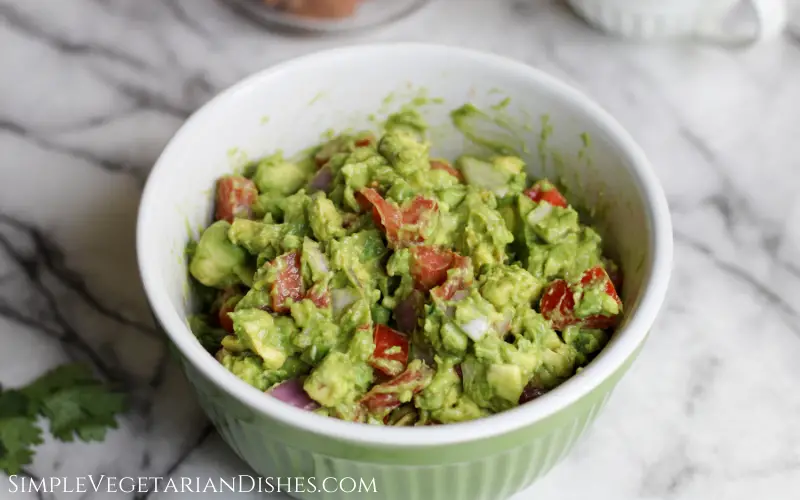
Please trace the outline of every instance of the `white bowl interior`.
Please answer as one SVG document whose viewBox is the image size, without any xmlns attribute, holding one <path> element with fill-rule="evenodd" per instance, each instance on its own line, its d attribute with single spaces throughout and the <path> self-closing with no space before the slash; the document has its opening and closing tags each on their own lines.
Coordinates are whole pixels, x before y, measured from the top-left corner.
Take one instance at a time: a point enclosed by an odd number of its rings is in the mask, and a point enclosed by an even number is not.
<svg viewBox="0 0 800 500">
<path fill-rule="evenodd" d="M 291 154 L 317 144 L 328 129 L 375 128 L 372 113 L 378 120 L 421 94 L 443 101 L 418 108 L 433 126 L 434 154 L 454 158 L 468 146 L 464 138 L 450 123 L 449 112 L 469 101 L 484 110 L 509 97 L 508 106 L 500 113 L 514 127 L 514 139 L 527 144 L 529 151 L 523 155 L 533 176 L 559 174 L 574 195 L 570 200 L 597 210 L 597 224 L 625 274 L 623 296 L 630 319 L 653 272 L 654 245 L 653 208 L 647 198 L 661 193 L 641 171 L 645 160 L 618 126 L 580 94 L 529 68 L 495 57 L 442 47 L 400 45 L 344 49 L 303 58 L 256 75 L 221 95 L 196 114 L 173 139 L 154 169 L 141 205 L 138 240 L 140 264 L 148 295 L 159 319 L 180 347 L 192 339 L 184 317 L 191 312 L 184 255 L 186 241 L 211 221 L 214 180 L 246 162 L 279 149 Z M 543 115 L 548 115 L 552 133 L 544 145 L 541 140 Z M 592 143 L 587 152 L 581 135 L 587 133 Z M 606 352 L 627 333 L 624 324 L 621 332 Z M 540 146 L 546 146 L 546 160 L 543 164 Z M 638 331 L 635 343 L 647 333 Z"/>
</svg>

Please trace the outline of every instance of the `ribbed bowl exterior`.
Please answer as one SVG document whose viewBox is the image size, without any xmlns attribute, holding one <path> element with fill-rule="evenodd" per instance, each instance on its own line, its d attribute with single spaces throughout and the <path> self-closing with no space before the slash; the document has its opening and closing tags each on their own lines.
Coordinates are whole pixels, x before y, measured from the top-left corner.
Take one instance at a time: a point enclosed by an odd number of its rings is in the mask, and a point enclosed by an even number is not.
<svg viewBox="0 0 800 500">
<path fill-rule="evenodd" d="M 199 396 L 199 402 L 230 447 L 261 476 L 274 478 L 311 477 L 318 488 L 325 477 L 362 479 L 366 487 L 352 492 L 336 491 L 323 493 L 327 499 L 436 500 L 502 500 L 527 487 L 561 461 L 585 433 L 606 403 L 617 383 L 636 357 L 635 353 L 623 366 L 594 391 L 556 414 L 509 434 L 475 442 L 435 447 L 396 450 L 336 440 L 329 437 L 299 432 L 254 411 L 226 393 L 189 364 L 181 360 L 184 370 Z M 320 491 L 288 492 L 293 497 L 303 499 L 320 498 Z M 352 489 L 353 483 L 347 479 L 343 489 Z M 328 482 L 332 491 L 335 479 Z"/>
</svg>

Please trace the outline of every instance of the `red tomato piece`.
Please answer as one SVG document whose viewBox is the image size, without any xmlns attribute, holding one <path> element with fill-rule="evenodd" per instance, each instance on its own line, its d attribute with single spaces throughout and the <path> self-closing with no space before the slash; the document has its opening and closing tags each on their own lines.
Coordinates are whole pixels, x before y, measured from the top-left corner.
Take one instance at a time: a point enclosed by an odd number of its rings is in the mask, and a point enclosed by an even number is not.
<svg viewBox="0 0 800 500">
<path fill-rule="evenodd" d="M 462 271 L 447 277 L 446 281 L 440 286 L 431 290 L 432 294 L 442 299 L 447 300 L 453 299 L 456 293 L 469 287 L 472 282 L 472 277 L 469 273 L 470 259 L 454 253 L 454 257 L 450 269 L 458 269 Z"/>
<path fill-rule="evenodd" d="M 428 246 L 417 246 L 411 248 L 411 258 L 410 271 L 417 288 L 423 291 L 427 291 L 438 286 L 444 284 L 447 279 L 447 271 L 452 267 L 457 254 L 448 250 L 443 250 Z"/>
<path fill-rule="evenodd" d="M 219 310 L 219 324 L 227 333 L 234 334 L 233 324 L 233 320 L 229 317 L 229 313 L 233 312 L 233 308 L 228 308 L 224 306 Z"/>
<path fill-rule="evenodd" d="M 390 241 L 396 240 L 397 233 L 403 222 L 402 214 L 398 207 L 384 199 L 374 188 L 362 188 L 359 193 L 372 205 L 373 217 L 377 225 L 383 229 Z"/>
<path fill-rule="evenodd" d="M 548 181 L 544 180 L 540 180 L 523 193 L 535 202 L 546 202 L 552 205 L 566 208 L 568 205 L 566 198 L 559 192 L 557 188 Z"/>
<path fill-rule="evenodd" d="M 423 390 L 433 376 L 433 370 L 423 364 L 419 369 L 407 369 L 401 374 L 389 381 L 375 386 L 362 398 L 360 402 L 367 410 L 371 414 L 383 415 L 403 404 L 399 399 L 398 390 L 399 385 L 403 391 L 410 389 L 413 394 L 418 393 Z"/>
<path fill-rule="evenodd" d="M 306 294 L 305 298 L 309 299 L 319 308 L 325 309 L 331 306 L 331 297 L 329 292 L 327 288 L 318 284 L 311 287 L 311 288 Z"/>
<path fill-rule="evenodd" d="M 574 313 L 575 302 L 572 291 L 566 281 L 562 280 L 555 280 L 545 289 L 540 300 L 540 313 L 547 319 L 551 321 L 554 329 L 561 330 L 575 322 Z"/>
<path fill-rule="evenodd" d="M 443 160 L 433 160 L 429 162 L 432 170 L 443 170 L 447 172 L 461 181 L 463 181 L 463 176 L 461 172 L 453 167 L 452 167 L 450 163 Z"/>
<path fill-rule="evenodd" d="M 366 196 L 360 192 L 355 192 L 354 197 L 360 207 L 361 211 L 365 212 L 372 209 L 372 204 Z"/>
<path fill-rule="evenodd" d="M 258 196 L 258 191 L 252 180 L 239 176 L 225 176 L 218 180 L 217 184 L 215 214 L 216 220 L 225 220 L 229 222 L 233 221 L 235 217 L 249 217 L 251 213 L 251 206 L 256 200 Z"/>
<path fill-rule="evenodd" d="M 406 206 L 402 209 L 402 219 L 404 224 L 415 225 L 424 220 L 424 216 L 429 214 L 438 210 L 438 205 L 436 201 L 425 198 L 421 196 L 417 196 Z"/>
<path fill-rule="evenodd" d="M 616 322 L 616 317 L 597 315 L 577 319 L 574 314 L 575 302 L 573 289 L 563 280 L 555 280 L 545 290 L 540 301 L 540 310 L 542 315 L 552 322 L 554 330 L 562 330 L 570 325 L 579 324 L 587 328 L 605 329 L 613 326 Z M 612 297 L 618 304 L 622 303 L 609 276 L 602 267 L 597 266 L 586 271 L 581 277 L 580 285 L 584 287 L 597 285 L 598 283 L 603 284 L 605 293 Z"/>
<path fill-rule="evenodd" d="M 369 146 L 373 143 L 375 139 L 372 135 L 367 135 L 369 136 L 361 137 L 359 138 L 354 141 L 354 145 L 357 147 L 365 147 Z"/>
<path fill-rule="evenodd" d="M 615 267 L 607 272 L 616 292 L 622 289 L 623 279 L 623 275 L 622 271 L 619 267 Z"/>
<path fill-rule="evenodd" d="M 279 267 L 277 277 L 271 288 L 272 309 L 278 313 L 289 313 L 289 308 L 286 302 L 290 299 L 294 301 L 299 301 L 304 297 L 301 270 L 301 257 L 299 251 L 295 251 L 284 254 L 275 259 L 271 265 Z"/>
<path fill-rule="evenodd" d="M 218 320 L 220 327 L 230 334 L 234 333 L 233 324 L 233 320 L 229 317 L 229 313 L 233 312 L 236 305 L 242 296 L 239 293 L 235 288 L 226 288 L 222 293 L 220 300 L 220 308 L 218 312 Z"/>
<path fill-rule="evenodd" d="M 384 412 L 388 412 L 401 405 L 397 393 L 379 393 L 371 394 L 371 390 L 362 401 L 362 403 L 370 414 L 383 414 Z"/>
<path fill-rule="evenodd" d="M 403 334 L 384 325 L 379 324 L 374 327 L 374 337 L 375 348 L 370 363 L 375 369 L 380 371 L 389 376 L 396 376 L 404 371 L 408 363 L 409 347 L 408 338 Z M 396 352 L 389 353 L 385 352 L 393 348 Z"/>
<path fill-rule="evenodd" d="M 599 266 L 597 266 L 586 271 L 583 275 L 580 281 L 582 285 L 587 286 L 593 285 L 599 283 L 605 283 L 605 288 L 604 286 L 605 293 L 614 298 L 616 302 L 621 304 L 621 300 L 618 295 L 612 280 L 603 268 Z"/>
<path fill-rule="evenodd" d="M 394 204 L 386 200 L 373 188 L 362 188 L 356 198 L 362 209 L 366 210 L 369 204 L 372 208 L 373 218 L 377 226 L 384 231 L 389 242 L 394 246 L 412 243 L 418 243 L 423 241 L 419 227 L 410 228 L 401 235 L 400 231 L 403 226 L 417 226 L 424 222 L 427 215 L 438 210 L 438 205 L 436 201 L 417 196 L 401 209 Z"/>
</svg>

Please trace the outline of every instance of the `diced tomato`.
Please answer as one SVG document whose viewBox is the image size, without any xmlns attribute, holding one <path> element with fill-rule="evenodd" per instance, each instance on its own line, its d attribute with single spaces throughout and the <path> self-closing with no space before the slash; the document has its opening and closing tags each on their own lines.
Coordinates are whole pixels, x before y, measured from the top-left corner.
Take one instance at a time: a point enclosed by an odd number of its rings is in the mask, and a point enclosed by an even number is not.
<svg viewBox="0 0 800 500">
<path fill-rule="evenodd" d="M 356 197 L 361 207 L 366 210 L 369 204 L 372 208 L 373 218 L 377 226 L 383 230 L 389 242 L 395 246 L 423 242 L 419 227 L 414 227 L 400 235 L 400 231 L 405 225 L 412 226 L 417 226 L 424 222 L 427 215 L 438 210 L 438 204 L 433 200 L 418 196 L 401 209 L 394 204 L 386 200 L 374 188 L 364 188 L 359 191 L 359 196 Z"/>
<path fill-rule="evenodd" d="M 370 363 L 374 368 L 390 376 L 396 376 L 404 371 L 408 363 L 409 347 L 408 338 L 403 334 L 384 325 L 379 324 L 374 327 L 374 340 L 375 346 Z M 386 351 L 393 348 L 398 352 L 388 353 Z"/>
<path fill-rule="evenodd" d="M 306 294 L 306 298 L 310 299 L 318 308 L 327 309 L 331 304 L 331 298 L 328 288 L 316 283 Z"/>
<path fill-rule="evenodd" d="M 459 377 L 459 378 L 463 378 L 462 368 L 460 363 L 457 365 L 455 365 L 454 369 Z"/>
<path fill-rule="evenodd" d="M 472 277 L 469 272 L 470 262 L 469 258 L 456 254 L 449 269 L 457 269 L 461 271 L 447 276 L 446 280 L 442 285 L 431 290 L 432 294 L 444 300 L 452 300 L 456 293 L 469 287 L 472 282 Z"/>
<path fill-rule="evenodd" d="M 451 251 L 428 246 L 417 246 L 411 248 L 411 255 L 410 272 L 418 290 L 427 291 L 440 285 L 444 284 L 447 279 L 447 271 L 452 267 L 457 254 Z"/>
<path fill-rule="evenodd" d="M 463 176 L 461 172 L 453 167 L 452 167 L 450 163 L 443 160 L 433 160 L 429 162 L 432 170 L 443 170 L 447 172 L 461 181 L 463 181 Z"/>
<path fill-rule="evenodd" d="M 233 320 L 229 317 L 229 313 L 233 312 L 233 308 L 228 308 L 224 306 L 220 310 L 218 314 L 219 321 L 220 327 L 230 334 L 234 334 L 233 324 Z"/>
<path fill-rule="evenodd" d="M 372 208 L 373 218 L 378 226 L 383 229 L 390 241 L 396 239 L 398 230 L 402 224 L 403 220 L 402 214 L 398 207 L 387 201 L 373 188 L 364 188 L 359 192 Z M 358 202 L 363 206 L 363 202 Z"/>
<path fill-rule="evenodd" d="M 242 296 L 235 288 L 226 288 L 222 293 L 220 300 L 220 308 L 218 312 L 218 320 L 220 327 L 230 334 L 234 333 L 233 324 L 233 320 L 229 317 L 229 313 L 233 312 L 236 305 Z"/>
<path fill-rule="evenodd" d="M 302 300 L 304 295 L 303 290 L 303 285 L 301 273 L 301 257 L 299 251 L 293 251 L 280 256 L 269 265 L 278 266 L 278 272 L 277 277 L 271 288 L 272 308 L 276 313 L 285 313 L 289 312 L 289 308 L 286 302 L 290 299 L 294 301 Z"/>
<path fill-rule="evenodd" d="M 565 280 L 554 280 L 545 290 L 540 301 L 540 310 L 542 315 L 552 323 L 553 328 L 560 331 L 571 325 L 580 324 L 587 328 L 605 329 L 613 326 L 616 322 L 616 317 L 597 315 L 577 319 L 574 314 L 575 302 L 574 291 Z M 610 278 L 602 267 L 597 266 L 586 271 L 582 276 L 580 282 L 581 286 L 592 286 L 604 282 L 604 291 L 621 305 L 621 301 Z"/>
<path fill-rule="evenodd" d="M 253 181 L 244 177 L 231 175 L 223 177 L 217 181 L 217 185 L 215 215 L 216 220 L 226 220 L 231 223 L 235 217 L 249 217 L 251 213 L 251 206 L 256 200 L 258 196 L 258 191 Z"/>
<path fill-rule="evenodd" d="M 362 403 L 369 413 L 378 414 L 383 414 L 384 412 L 388 412 L 401 405 L 397 393 L 378 393 L 372 394 L 369 392 L 362 401 Z"/>
<path fill-rule="evenodd" d="M 544 317 L 552 322 L 554 329 L 561 330 L 575 322 L 574 313 L 575 301 L 571 290 L 567 282 L 563 280 L 555 280 L 545 289 L 540 300 L 540 309 L 541 313 Z"/>
<path fill-rule="evenodd" d="M 568 204 L 566 198 L 560 193 L 556 187 L 552 185 L 549 181 L 543 180 L 537 182 L 530 188 L 523 193 L 535 202 L 548 202 L 550 205 L 567 208 Z"/>
<path fill-rule="evenodd" d="M 363 147 L 370 146 L 375 140 L 374 136 L 370 135 L 366 135 L 368 136 L 361 137 L 357 139 L 353 142 L 356 147 Z"/>
<path fill-rule="evenodd" d="M 360 402 L 367 410 L 370 414 L 379 415 L 384 415 L 403 403 L 399 400 L 398 388 L 404 392 L 410 390 L 414 395 L 423 390 L 430 381 L 433 375 L 433 370 L 423 364 L 414 370 L 410 367 L 402 373 L 388 382 L 376 385 L 362 398 Z"/>
<path fill-rule="evenodd" d="M 429 214 L 438 210 L 438 205 L 436 201 L 425 198 L 421 196 L 416 196 L 402 211 L 402 219 L 404 224 L 415 225 L 420 223 L 424 218 L 424 216 Z"/>
<path fill-rule="evenodd" d="M 366 196 L 360 192 L 355 192 L 354 197 L 360 207 L 361 211 L 365 212 L 372 209 L 372 204 Z"/>
<path fill-rule="evenodd" d="M 618 295 L 612 280 L 603 268 L 599 266 L 597 266 L 586 271 L 583 275 L 580 281 L 582 285 L 587 286 L 593 285 L 599 283 L 605 283 L 605 293 L 614 298 L 617 302 L 621 304 L 621 301 Z"/>
</svg>

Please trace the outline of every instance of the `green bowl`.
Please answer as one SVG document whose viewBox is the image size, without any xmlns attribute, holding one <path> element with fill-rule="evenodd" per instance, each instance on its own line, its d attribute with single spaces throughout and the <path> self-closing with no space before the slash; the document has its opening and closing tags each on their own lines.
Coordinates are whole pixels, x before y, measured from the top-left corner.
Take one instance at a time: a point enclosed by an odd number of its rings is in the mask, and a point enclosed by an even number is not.
<svg viewBox="0 0 800 500">
<path fill-rule="evenodd" d="M 176 134 L 154 167 L 141 201 L 137 231 L 137 252 L 143 283 L 154 314 L 176 347 L 182 365 L 202 405 L 228 444 L 259 474 L 271 478 L 306 478 L 301 492 L 294 483 L 290 496 L 315 499 L 323 491 L 327 498 L 371 498 L 413 500 L 499 500 L 525 488 L 563 459 L 602 409 L 615 386 L 639 353 L 663 301 L 670 275 L 672 255 L 671 221 L 664 194 L 644 154 L 622 127 L 586 96 L 534 68 L 496 56 L 448 47 L 417 44 L 356 46 L 319 53 L 278 65 L 245 79 L 204 106 Z M 218 177 L 240 164 L 281 148 L 289 154 L 312 146 L 328 128 L 372 128 L 373 120 L 410 101 L 429 103 L 420 110 L 433 127 L 434 155 L 451 158 L 471 145 L 450 124 L 448 111 L 469 101 L 482 109 L 496 111 L 492 123 L 501 124 L 508 139 L 516 141 L 532 175 L 558 177 L 572 194 L 569 201 L 587 208 L 624 273 L 626 315 L 606 348 L 583 370 L 556 389 L 530 403 L 484 419 L 457 424 L 417 427 L 381 427 L 345 422 L 296 409 L 262 393 L 232 375 L 201 347 L 187 326 L 186 316 L 194 309 L 187 291 L 187 274 L 183 250 L 193 228 L 207 225 L 213 201 L 210 188 Z"/>
</svg>

